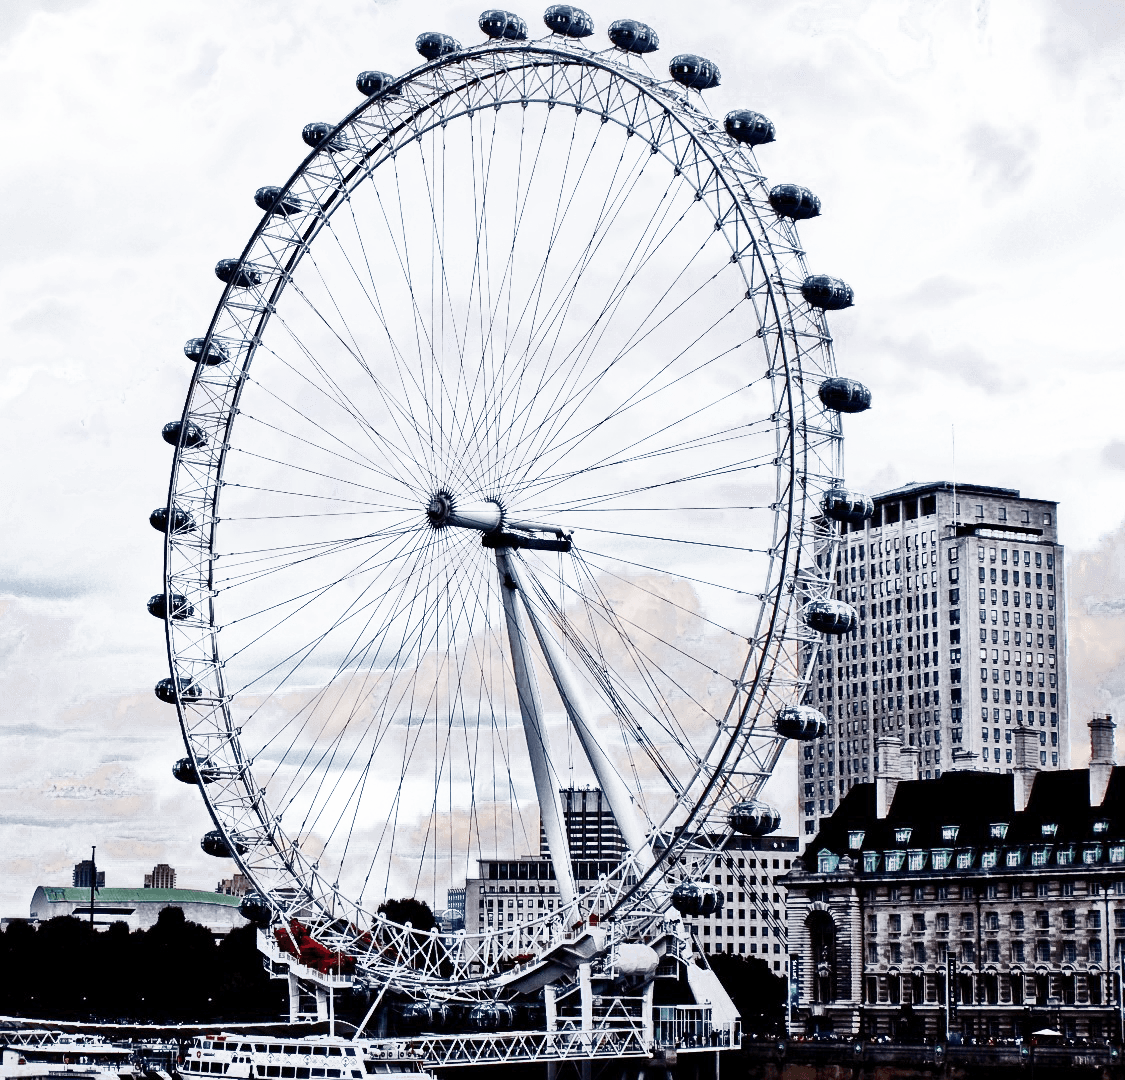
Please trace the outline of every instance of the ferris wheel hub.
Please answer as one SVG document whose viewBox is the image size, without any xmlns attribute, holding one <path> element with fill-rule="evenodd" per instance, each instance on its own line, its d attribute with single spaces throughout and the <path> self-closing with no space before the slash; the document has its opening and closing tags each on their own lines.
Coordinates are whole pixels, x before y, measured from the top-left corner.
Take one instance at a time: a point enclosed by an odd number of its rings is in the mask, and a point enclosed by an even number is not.
<svg viewBox="0 0 1125 1080">
<path fill-rule="evenodd" d="M 494 499 L 462 503 L 447 491 L 439 491 L 432 496 L 426 510 L 427 516 L 432 527 L 436 529 L 452 526 L 478 530 L 486 533 L 498 530 L 503 523 L 504 513 L 502 505 Z"/>
</svg>

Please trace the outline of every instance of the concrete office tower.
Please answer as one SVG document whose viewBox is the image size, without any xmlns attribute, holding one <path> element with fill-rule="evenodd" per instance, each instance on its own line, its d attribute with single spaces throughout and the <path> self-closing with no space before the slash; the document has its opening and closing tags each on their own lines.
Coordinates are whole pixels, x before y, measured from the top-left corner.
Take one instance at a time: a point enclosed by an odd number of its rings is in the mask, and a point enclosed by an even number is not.
<svg viewBox="0 0 1125 1080">
<path fill-rule="evenodd" d="M 144 888 L 171 889 L 176 888 L 176 870 L 167 864 L 156 864 L 151 874 L 144 875 Z"/>
<path fill-rule="evenodd" d="M 799 747 L 798 786 L 803 835 L 811 838 L 853 785 L 874 780 L 877 760 L 876 738 L 902 744 L 890 765 L 904 779 L 932 779 L 953 768 L 1012 773 L 1015 730 L 1027 725 L 1036 731 L 1040 768 L 1069 767 L 1063 547 L 1057 542 L 1057 503 L 1023 498 L 1013 489 L 941 482 L 910 485 L 875 497 L 873 517 L 861 524 L 841 525 L 835 596 L 852 604 L 859 615 L 856 629 L 846 635 L 822 636 L 811 648 L 811 681 L 806 701 L 821 710 L 830 722 L 825 737 Z"/>
<path fill-rule="evenodd" d="M 584 788 L 570 787 L 560 790 L 569 849 L 572 859 L 621 861 L 628 848 L 601 789 L 590 787 Z M 545 830 L 541 822 L 540 855 L 548 857 L 549 851 Z"/>
</svg>

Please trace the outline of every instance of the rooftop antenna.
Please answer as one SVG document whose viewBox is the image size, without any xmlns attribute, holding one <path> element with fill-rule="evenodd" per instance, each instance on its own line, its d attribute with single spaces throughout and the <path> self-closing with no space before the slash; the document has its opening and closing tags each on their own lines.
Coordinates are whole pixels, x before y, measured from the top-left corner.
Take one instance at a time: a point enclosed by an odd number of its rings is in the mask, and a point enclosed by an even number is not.
<svg viewBox="0 0 1125 1080">
<path fill-rule="evenodd" d="M 955 529 L 958 524 L 959 513 L 957 499 L 956 476 L 956 455 L 955 432 L 955 424 L 951 424 L 952 469 L 953 505 L 952 523 Z"/>
</svg>

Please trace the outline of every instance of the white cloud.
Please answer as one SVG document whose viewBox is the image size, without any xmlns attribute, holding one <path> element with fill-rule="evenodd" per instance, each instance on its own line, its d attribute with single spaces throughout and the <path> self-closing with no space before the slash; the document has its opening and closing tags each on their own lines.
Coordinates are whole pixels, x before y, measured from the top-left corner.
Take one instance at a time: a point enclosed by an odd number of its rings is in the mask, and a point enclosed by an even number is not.
<svg viewBox="0 0 1125 1080">
<path fill-rule="evenodd" d="M 161 87 L 151 87 L 149 91 L 150 98 L 159 105 L 173 105 L 178 109 L 184 102 L 202 92 L 214 88 L 218 81 L 218 62 L 223 59 L 223 55 L 231 46 L 225 42 L 218 42 L 212 37 L 206 37 L 200 42 L 196 52 L 196 64 L 186 71 L 181 71 L 172 81 L 172 90 L 166 90 Z"/>
<path fill-rule="evenodd" d="M 91 79 L 107 90 L 118 90 L 125 86 L 125 72 L 122 67 L 122 54 L 111 50 L 101 50 L 101 48 L 91 48 L 81 55 L 82 62 L 90 74 Z"/>
<path fill-rule="evenodd" d="M 969 167 L 969 175 L 965 180 L 965 195 L 976 200 L 985 214 L 1020 196 L 1026 195 L 1043 161 L 1045 147 L 1039 126 L 1006 113 L 1001 125 L 991 121 L 981 105 L 974 105 L 957 130 L 943 144 L 942 149 L 948 152 L 960 152 L 962 161 Z"/>
<path fill-rule="evenodd" d="M 47 37 L 61 37 L 67 32 L 58 24 L 40 16 L 31 25 L 31 33 L 27 35 L 27 45 L 37 45 Z"/>
<path fill-rule="evenodd" d="M 1082 125 L 1091 136 L 1108 130 L 1125 102 L 1125 5 L 1105 0 L 1029 0 L 1020 4 L 1018 0 L 1007 5 L 1016 12 L 1034 16 L 1038 22 L 1038 33 L 1028 53 L 1028 62 L 1046 78 L 1052 106 L 1067 109 L 1079 100 L 1082 107 Z"/>
<path fill-rule="evenodd" d="M 754 102 L 754 108 L 773 114 L 778 119 L 798 119 L 850 127 L 868 120 L 889 118 L 912 135 L 924 135 L 934 123 L 934 116 L 918 98 L 896 86 L 875 69 L 865 55 L 843 37 L 829 36 L 812 46 L 806 46 L 780 57 L 762 56 L 763 63 L 748 64 L 731 54 L 728 69 L 730 82 Z"/>
<path fill-rule="evenodd" d="M 1100 472 L 1108 472 L 1117 476 L 1125 476 L 1125 440 L 1119 435 L 1111 435 L 1109 440 L 1093 457 L 1093 466 Z"/>
<path fill-rule="evenodd" d="M 264 68 L 270 61 L 270 56 L 273 52 L 273 39 L 264 34 L 260 34 L 256 37 L 250 38 L 249 42 L 243 42 L 238 54 L 254 69 Z"/>
<path fill-rule="evenodd" d="M 1015 286 L 1008 277 L 940 270 L 912 284 L 859 298 L 856 306 L 831 317 L 839 368 L 863 379 L 878 393 L 893 400 L 917 393 L 926 385 L 926 375 L 936 375 L 992 398 L 1017 397 L 1031 389 L 1027 368 L 1039 358 L 1033 350 L 1001 359 L 992 358 L 984 347 L 959 336 L 952 344 L 938 345 L 927 329 L 929 315 L 959 312 L 983 296 L 1015 296 Z"/>
<path fill-rule="evenodd" d="M 348 5 L 348 14 L 357 21 L 361 20 L 367 23 L 372 28 L 378 26 L 382 15 L 378 5 L 372 0 L 352 0 Z"/>
<path fill-rule="evenodd" d="M 43 68 L 37 68 L 33 71 L 19 71 L 14 69 L 7 71 L 0 71 L 0 124 L 14 125 L 24 122 L 31 104 L 31 90 L 43 81 Z"/>
<path fill-rule="evenodd" d="M 197 132 L 201 135 L 209 135 L 213 133 L 218 125 L 219 120 L 223 119 L 223 107 L 217 105 L 210 112 L 196 120 L 192 120 L 191 124 L 195 127 Z"/>
<path fill-rule="evenodd" d="M 1090 551 L 1074 554 L 1068 561 L 1070 688 L 1072 762 L 1078 768 L 1089 759 L 1089 740 L 1085 725 L 1093 714 L 1111 714 L 1118 723 L 1117 745 L 1119 761 L 1122 745 L 1121 720 L 1125 706 L 1125 528 L 1124 524 L 1107 535 Z"/>
</svg>

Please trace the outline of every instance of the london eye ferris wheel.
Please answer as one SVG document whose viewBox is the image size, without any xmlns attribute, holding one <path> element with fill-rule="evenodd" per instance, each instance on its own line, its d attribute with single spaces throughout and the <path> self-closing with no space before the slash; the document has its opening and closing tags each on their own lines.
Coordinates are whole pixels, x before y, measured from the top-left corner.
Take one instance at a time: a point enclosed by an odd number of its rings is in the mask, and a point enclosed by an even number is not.
<svg viewBox="0 0 1125 1080">
<path fill-rule="evenodd" d="M 759 797 L 787 738 L 816 738 L 826 722 L 805 700 L 809 645 L 850 628 L 855 612 L 835 598 L 830 579 L 837 523 L 871 511 L 842 487 L 841 414 L 868 407 L 867 388 L 836 375 L 825 312 L 852 304 L 849 286 L 808 269 L 794 222 L 820 213 L 819 199 L 794 183 L 770 186 L 755 153 L 776 136 L 771 121 L 747 109 L 712 118 L 703 97 L 720 79 L 714 63 L 689 53 L 656 65 L 657 33 L 633 19 L 613 23 L 603 44 L 584 11 L 556 4 L 538 41 L 514 14 L 485 11 L 480 45 L 425 32 L 416 43 L 425 62 L 401 77 L 363 71 L 360 104 L 338 124 L 310 123 L 302 134 L 311 151 L 285 184 L 255 193 L 264 216 L 241 254 L 215 267 L 225 287 L 207 330 L 184 347 L 195 365 L 181 418 L 163 429 L 175 452 L 167 502 L 151 519 L 165 535 L 165 584 L 148 609 L 164 620 L 171 673 L 156 693 L 177 708 L 187 749 L 176 775 L 199 786 L 215 824 L 204 850 L 234 858 L 255 889 L 261 921 L 294 919 L 370 983 L 393 983 L 416 995 L 488 998 L 517 958 L 533 957 L 593 914 L 624 940 L 640 940 L 655 923 L 715 904 L 699 872 L 730 832 L 766 833 L 779 821 Z M 557 905 L 518 929 L 482 927 L 424 939 L 377 913 L 389 896 L 435 897 L 476 872 L 477 861 L 538 849 L 542 822 Z M 630 851 L 619 867 L 583 892 L 576 883 L 559 791 L 575 778 L 601 788 Z M 410 965 L 387 941 L 414 942 Z"/>
</svg>

